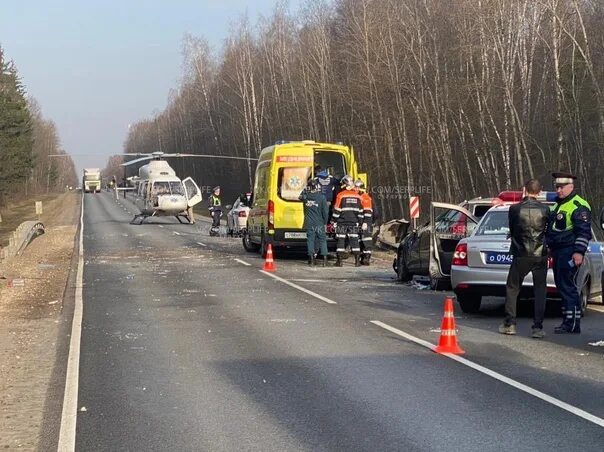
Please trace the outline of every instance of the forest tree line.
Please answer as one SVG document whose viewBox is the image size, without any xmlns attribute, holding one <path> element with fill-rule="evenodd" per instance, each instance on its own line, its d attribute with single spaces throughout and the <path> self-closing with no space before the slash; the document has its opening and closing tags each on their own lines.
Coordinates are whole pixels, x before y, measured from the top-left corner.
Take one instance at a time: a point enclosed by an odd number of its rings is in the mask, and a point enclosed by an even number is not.
<svg viewBox="0 0 604 452">
<path fill-rule="evenodd" d="M 565 170 L 576 173 L 580 192 L 597 208 L 604 202 L 601 151 L 604 139 L 604 1 L 593 0 L 307 0 L 295 15 L 280 3 L 271 15 L 253 24 L 243 17 L 217 53 L 202 36 L 186 35 L 184 42 L 185 71 L 181 85 L 175 88 L 164 111 L 131 127 L 124 152 L 184 152 L 255 157 L 262 148 L 279 140 L 312 139 L 353 145 L 376 193 L 375 200 L 386 218 L 408 215 L 407 193 L 416 193 L 435 200 L 456 202 L 477 196 L 491 196 L 505 189 L 519 189 L 527 178 L 536 177 L 551 189 L 550 171 Z M 250 190 L 255 165 L 197 159 L 174 165 L 181 177 L 191 175 L 203 185 L 220 184 L 231 192 Z M 378 193 L 400 193 L 395 197 Z"/>
<path fill-rule="evenodd" d="M 12 61 L 7 60 L 0 46 L 0 208 L 10 203 L 35 195 L 65 191 L 66 186 L 74 187 L 78 184 L 74 164 L 71 157 L 67 156 L 61 145 L 55 123 L 43 117 L 40 107 L 34 99 L 27 96 L 26 90 L 20 79 L 16 66 Z M 51 155 L 65 155 L 65 157 L 48 157 Z"/>
</svg>

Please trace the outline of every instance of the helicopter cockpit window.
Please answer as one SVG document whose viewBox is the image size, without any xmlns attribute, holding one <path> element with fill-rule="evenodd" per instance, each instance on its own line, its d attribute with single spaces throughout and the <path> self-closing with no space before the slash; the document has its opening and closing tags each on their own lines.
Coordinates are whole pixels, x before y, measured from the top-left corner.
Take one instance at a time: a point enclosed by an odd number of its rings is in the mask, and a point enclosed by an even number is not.
<svg viewBox="0 0 604 452">
<path fill-rule="evenodd" d="M 170 188 L 171 194 L 176 195 L 184 195 L 184 192 L 183 187 L 181 182 L 173 181 L 175 182 L 170 182 Z"/>
<path fill-rule="evenodd" d="M 153 185 L 152 191 L 152 195 L 158 196 L 159 195 L 170 194 L 170 183 L 168 182 L 154 182 Z"/>
</svg>

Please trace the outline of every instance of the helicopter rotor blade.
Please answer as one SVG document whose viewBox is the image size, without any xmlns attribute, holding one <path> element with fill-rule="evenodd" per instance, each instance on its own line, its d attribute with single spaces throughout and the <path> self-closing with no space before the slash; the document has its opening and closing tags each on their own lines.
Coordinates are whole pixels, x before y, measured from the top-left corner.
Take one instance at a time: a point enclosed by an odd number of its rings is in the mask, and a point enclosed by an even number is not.
<svg viewBox="0 0 604 452">
<path fill-rule="evenodd" d="M 215 158 L 243 160 L 250 161 L 257 161 L 257 158 L 251 158 L 235 156 L 207 155 L 209 154 L 164 154 L 163 157 L 192 157 L 211 158 Z"/>
<path fill-rule="evenodd" d="M 150 160 L 153 159 L 153 156 L 144 156 L 146 157 L 141 157 L 137 159 L 132 160 L 121 164 L 120 166 L 128 166 L 137 163 Z"/>
</svg>

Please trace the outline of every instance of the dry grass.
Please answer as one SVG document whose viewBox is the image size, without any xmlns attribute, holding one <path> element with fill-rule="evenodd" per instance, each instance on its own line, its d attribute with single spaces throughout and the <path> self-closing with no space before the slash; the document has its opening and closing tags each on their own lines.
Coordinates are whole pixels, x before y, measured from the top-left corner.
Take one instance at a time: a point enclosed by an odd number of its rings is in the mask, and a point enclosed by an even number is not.
<svg viewBox="0 0 604 452">
<path fill-rule="evenodd" d="M 43 213 L 40 219 L 45 224 L 56 219 L 56 206 L 60 205 L 66 196 L 75 196 L 75 193 L 63 193 L 61 194 L 51 194 L 38 196 L 18 203 L 10 204 L 0 209 L 0 214 L 2 218 L 2 222 L 0 222 L 0 247 L 8 245 L 9 239 L 12 233 L 22 222 L 32 220 L 39 220 L 35 212 L 35 201 L 42 201 L 43 205 Z"/>
</svg>

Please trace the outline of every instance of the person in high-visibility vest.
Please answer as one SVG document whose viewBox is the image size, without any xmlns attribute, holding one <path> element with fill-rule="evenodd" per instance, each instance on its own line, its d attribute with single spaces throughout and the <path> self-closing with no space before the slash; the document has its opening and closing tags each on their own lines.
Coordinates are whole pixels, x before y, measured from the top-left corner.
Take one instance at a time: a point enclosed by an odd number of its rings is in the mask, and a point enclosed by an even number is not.
<svg viewBox="0 0 604 452">
<path fill-rule="evenodd" d="M 576 176 L 563 172 L 552 173 L 557 194 L 556 204 L 551 207 L 549 226 L 546 235 L 547 244 L 551 252 L 555 282 L 563 303 L 563 320 L 561 325 L 555 328 L 554 333 L 558 334 L 575 333 L 580 333 L 581 305 L 579 290 L 576 285 L 576 279 L 578 268 L 583 264 L 583 260 L 592 236 L 591 227 L 591 208 L 588 202 L 579 196 L 575 191 L 574 183 Z"/>
<path fill-rule="evenodd" d="M 220 187 L 218 186 L 213 189 L 213 193 L 209 199 L 209 204 L 208 208 L 212 217 L 212 226 L 210 230 L 210 235 L 218 235 L 219 232 L 220 220 L 222 213 L 222 205 L 220 195 Z"/>
</svg>

